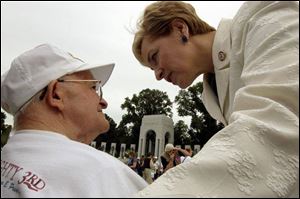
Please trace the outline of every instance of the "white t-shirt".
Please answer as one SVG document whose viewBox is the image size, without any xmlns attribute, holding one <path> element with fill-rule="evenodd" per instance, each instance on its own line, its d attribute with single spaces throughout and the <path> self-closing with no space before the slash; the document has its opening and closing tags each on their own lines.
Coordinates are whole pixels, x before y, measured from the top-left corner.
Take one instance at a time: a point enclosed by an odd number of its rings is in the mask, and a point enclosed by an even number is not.
<svg viewBox="0 0 300 199">
<path fill-rule="evenodd" d="M 99 151 L 88 145 L 73 141 L 62 135 L 54 132 L 31 130 L 17 131 L 15 135 L 10 138 L 1 153 L 1 197 L 71 197 L 130 197 L 148 185 L 142 178 L 116 158 L 106 153 Z"/>
</svg>

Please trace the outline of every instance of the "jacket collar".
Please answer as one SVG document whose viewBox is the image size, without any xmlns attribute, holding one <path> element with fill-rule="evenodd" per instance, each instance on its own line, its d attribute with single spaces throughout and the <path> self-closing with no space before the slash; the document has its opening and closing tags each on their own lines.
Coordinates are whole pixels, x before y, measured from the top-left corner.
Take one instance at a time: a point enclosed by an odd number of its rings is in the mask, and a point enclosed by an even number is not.
<svg viewBox="0 0 300 199">
<path fill-rule="evenodd" d="M 217 94 L 212 88 L 212 83 L 210 82 L 213 74 L 204 74 L 203 85 L 203 101 L 206 107 L 208 112 L 216 119 L 220 121 L 227 126 L 227 118 L 224 117 L 228 111 L 228 104 L 227 99 L 228 95 L 229 73 L 230 60 L 231 52 L 231 35 L 230 37 L 231 20 L 227 19 L 222 19 L 219 25 L 215 35 L 212 53 L 214 67 L 216 88 L 217 88 Z"/>
</svg>

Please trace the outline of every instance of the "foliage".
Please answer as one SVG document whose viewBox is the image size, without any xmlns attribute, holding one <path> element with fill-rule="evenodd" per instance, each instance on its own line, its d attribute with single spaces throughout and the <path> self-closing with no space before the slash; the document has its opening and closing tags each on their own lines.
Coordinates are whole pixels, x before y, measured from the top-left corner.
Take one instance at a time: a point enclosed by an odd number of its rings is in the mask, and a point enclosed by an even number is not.
<svg viewBox="0 0 300 199">
<path fill-rule="evenodd" d="M 125 101 L 121 106 L 122 110 L 126 109 L 127 113 L 122 116 L 122 120 L 120 123 L 119 128 L 123 128 L 127 127 L 128 131 L 128 135 L 133 144 L 138 144 L 140 128 L 143 116 L 147 115 L 164 114 L 172 118 L 172 103 L 166 93 L 155 89 L 143 89 L 138 95 L 134 94 L 132 98 L 130 99 L 126 96 Z"/>
<path fill-rule="evenodd" d="M 193 86 L 190 87 L 186 90 L 181 90 L 177 96 L 175 97 L 175 101 L 178 105 L 177 110 L 179 116 L 192 116 L 190 127 L 191 128 L 187 131 L 191 138 L 191 144 L 199 144 L 202 146 L 218 131 L 223 128 L 223 125 L 211 117 L 207 111 L 202 101 L 201 97 L 203 89 L 203 85 L 201 81 Z"/>
<path fill-rule="evenodd" d="M 177 145 L 181 145 L 190 144 L 191 140 L 190 136 L 191 135 L 187 134 L 188 130 L 188 126 L 185 124 L 183 120 L 180 120 L 175 124 L 174 129 L 174 144 Z"/>
<path fill-rule="evenodd" d="M 12 126 L 10 125 L 5 124 L 5 121 L 6 117 L 5 113 L 1 111 L 1 148 L 6 144 L 9 137 L 10 132 L 12 128 Z"/>
</svg>

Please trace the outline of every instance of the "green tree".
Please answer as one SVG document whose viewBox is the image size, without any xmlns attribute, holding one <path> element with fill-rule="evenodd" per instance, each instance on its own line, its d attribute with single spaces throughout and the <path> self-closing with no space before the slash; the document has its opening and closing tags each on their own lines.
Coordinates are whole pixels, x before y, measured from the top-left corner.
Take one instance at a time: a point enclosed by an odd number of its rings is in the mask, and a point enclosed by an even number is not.
<svg viewBox="0 0 300 199">
<path fill-rule="evenodd" d="M 179 120 L 175 125 L 174 128 L 174 144 L 176 145 L 180 145 L 189 144 L 191 141 L 190 135 L 188 133 L 188 125 L 185 124 L 183 120 Z"/>
<path fill-rule="evenodd" d="M 128 111 L 122 117 L 119 127 L 128 129 L 128 135 L 130 138 L 131 143 L 138 145 L 139 136 L 140 128 L 143 116 L 145 115 L 160 114 L 164 114 L 172 118 L 172 103 L 166 93 L 159 90 L 153 89 L 143 89 L 138 95 L 134 94 L 132 98 L 130 99 L 126 96 L 125 101 L 121 106 L 122 110 Z"/>
<path fill-rule="evenodd" d="M 190 125 L 188 132 L 191 137 L 191 144 L 199 144 L 203 147 L 204 144 L 217 132 L 224 127 L 223 125 L 211 117 L 207 111 L 203 103 L 201 98 L 203 90 L 203 85 L 201 81 L 193 86 L 190 87 L 186 90 L 180 90 L 179 94 L 175 98 L 175 103 L 178 105 L 177 110 L 179 116 L 190 116 L 192 117 Z"/>
<path fill-rule="evenodd" d="M 5 113 L 1 111 L 1 134 L 2 134 L 3 129 L 5 125 L 6 114 Z"/>
<path fill-rule="evenodd" d="M 5 113 L 1 111 L 1 148 L 6 144 L 9 137 L 10 132 L 12 128 L 12 126 L 10 125 L 5 124 L 6 115 Z"/>
</svg>

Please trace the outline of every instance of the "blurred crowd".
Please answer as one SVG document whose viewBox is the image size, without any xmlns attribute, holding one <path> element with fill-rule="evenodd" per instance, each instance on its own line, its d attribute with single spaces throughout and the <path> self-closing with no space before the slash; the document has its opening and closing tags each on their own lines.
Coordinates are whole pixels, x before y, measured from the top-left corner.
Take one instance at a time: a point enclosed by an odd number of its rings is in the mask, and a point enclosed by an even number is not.
<svg viewBox="0 0 300 199">
<path fill-rule="evenodd" d="M 157 156 L 155 156 L 150 152 L 147 153 L 146 158 L 143 154 L 141 157 L 137 157 L 136 153 L 133 150 L 125 154 L 124 158 L 119 159 L 127 165 L 139 175 L 142 177 L 150 184 L 169 169 L 170 169 L 182 163 L 190 161 L 193 154 L 191 148 L 181 149 L 183 148 L 175 147 L 170 143 L 165 146 L 164 153 L 162 153 L 159 160 Z"/>
</svg>

